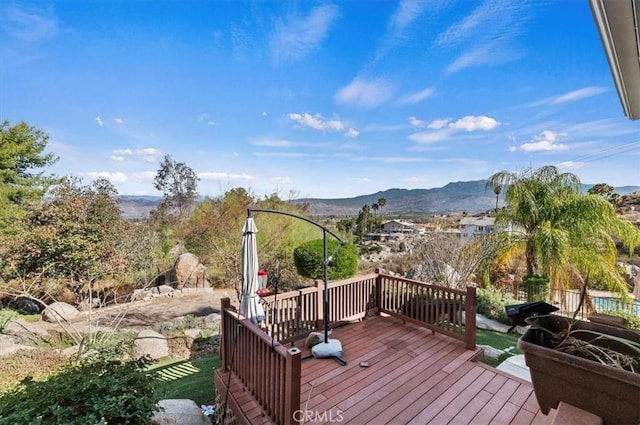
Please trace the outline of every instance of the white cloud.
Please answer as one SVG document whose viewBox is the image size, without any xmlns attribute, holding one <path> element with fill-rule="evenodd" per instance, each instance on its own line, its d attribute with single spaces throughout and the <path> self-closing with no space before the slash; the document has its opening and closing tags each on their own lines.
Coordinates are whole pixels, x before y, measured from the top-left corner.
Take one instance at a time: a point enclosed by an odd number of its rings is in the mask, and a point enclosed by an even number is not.
<svg viewBox="0 0 640 425">
<path fill-rule="evenodd" d="M 423 128 L 427 126 L 426 122 L 417 118 L 413 116 L 412 116 L 408 118 L 408 120 L 412 127 L 417 128 Z"/>
<path fill-rule="evenodd" d="M 311 128 L 322 131 L 344 131 L 345 125 L 339 120 L 326 120 L 319 114 L 311 115 L 307 113 L 300 114 L 296 113 L 290 113 L 288 117 L 302 126 Z"/>
<path fill-rule="evenodd" d="M 430 144 L 439 142 L 451 137 L 458 131 L 485 131 L 492 130 L 501 124 L 493 118 L 485 116 L 466 116 L 455 121 L 450 121 L 446 119 L 438 119 L 431 122 L 425 126 L 430 130 L 435 131 L 423 131 L 409 135 L 407 139 L 420 144 Z M 420 124 L 424 122 L 418 120 Z M 410 117 L 410 122 L 413 117 Z"/>
<path fill-rule="evenodd" d="M 133 174 L 132 177 L 137 180 L 140 181 L 150 182 L 154 180 L 157 174 L 156 172 L 150 171 L 145 171 L 143 172 L 138 172 Z"/>
<path fill-rule="evenodd" d="M 345 137 L 350 138 L 357 138 L 360 133 L 360 132 L 353 128 L 349 128 L 345 133 Z"/>
<path fill-rule="evenodd" d="M 445 127 L 449 124 L 449 120 L 445 119 L 438 119 L 433 121 L 427 125 L 427 128 L 436 130 L 441 129 Z"/>
<path fill-rule="evenodd" d="M 367 80 L 363 78 L 356 78 L 346 86 L 339 89 L 335 96 L 336 101 L 340 103 L 352 105 L 360 108 L 369 109 L 374 108 L 381 105 L 390 99 L 394 90 L 393 86 L 388 82 L 382 78 L 371 80 Z"/>
<path fill-rule="evenodd" d="M 371 182 L 371 179 L 367 177 L 364 177 L 356 179 L 358 181 L 362 183 L 367 183 Z"/>
<path fill-rule="evenodd" d="M 266 111 L 263 111 L 261 114 L 262 117 L 266 117 L 268 115 Z"/>
<path fill-rule="evenodd" d="M 162 152 L 157 149 L 153 148 L 145 148 L 143 149 L 132 150 L 130 149 L 119 149 L 113 150 L 111 158 L 115 160 L 114 157 L 122 157 L 122 159 L 117 160 L 124 160 L 124 156 L 136 156 L 140 158 L 146 162 L 155 162 L 158 157 L 162 155 Z"/>
<path fill-rule="evenodd" d="M 582 168 L 586 165 L 584 162 L 568 161 L 563 161 L 565 162 L 561 162 L 556 165 L 559 169 L 563 170 L 567 169 L 569 170 L 573 170 Z"/>
<path fill-rule="evenodd" d="M 467 15 L 459 21 L 450 26 L 437 37 L 434 43 L 435 47 L 451 50 L 456 49 L 465 49 L 452 62 L 447 68 L 448 73 L 456 72 L 471 66 L 492 65 L 510 62 L 522 56 L 521 52 L 515 46 L 514 42 L 523 32 L 524 24 L 531 19 L 531 13 L 528 9 L 535 3 L 527 0 L 516 1 L 506 0 L 485 0 L 481 2 L 465 2 L 466 5 L 477 6 Z"/>
<path fill-rule="evenodd" d="M 98 126 L 102 127 L 104 123 L 100 116 L 96 116 L 94 119 L 98 125 Z"/>
<path fill-rule="evenodd" d="M 518 149 L 527 152 L 552 151 L 568 150 L 567 146 L 559 143 L 559 134 L 549 130 L 545 130 L 535 137 L 531 142 L 525 143 L 519 146 Z M 514 148 L 509 150 L 513 152 Z"/>
<path fill-rule="evenodd" d="M 394 157 L 392 156 L 370 157 L 366 157 L 362 156 L 360 157 L 355 157 L 354 160 L 359 161 L 374 161 L 388 163 L 407 163 L 426 162 L 427 160 L 426 158 L 416 157 L 415 156 L 409 157 L 402 157 L 398 156 Z"/>
<path fill-rule="evenodd" d="M 111 173 L 109 172 L 103 171 L 101 172 L 90 172 L 86 173 L 89 177 L 95 180 L 99 178 L 104 178 L 110 180 L 113 184 L 119 183 L 123 183 L 128 181 L 128 177 L 124 173 L 120 172 Z"/>
<path fill-rule="evenodd" d="M 207 123 L 207 125 L 211 126 L 215 126 L 217 124 L 213 121 L 209 120 Z"/>
<path fill-rule="evenodd" d="M 414 177 L 410 177 L 406 179 L 404 180 L 411 183 L 421 183 L 427 181 L 423 178 L 421 178 L 413 176 Z"/>
<path fill-rule="evenodd" d="M 454 132 L 453 130 L 447 128 L 432 132 L 421 132 L 412 134 L 408 136 L 408 139 L 414 142 L 421 144 L 429 144 L 439 142 L 448 138 L 452 136 Z"/>
<path fill-rule="evenodd" d="M 229 180 L 238 181 L 249 181 L 253 180 L 253 176 L 243 173 L 237 174 L 233 174 L 221 172 L 204 172 L 198 174 L 198 177 L 203 180 L 218 180 L 231 181 Z"/>
<path fill-rule="evenodd" d="M 561 104 L 565 103 L 579 100 L 597 95 L 607 91 L 607 89 L 603 87 L 594 86 L 590 86 L 568 92 L 557 96 L 550 97 L 531 103 L 530 106 L 551 105 Z"/>
<path fill-rule="evenodd" d="M 41 11 L 22 9 L 15 7 L 9 7 L 3 18 L 4 22 L 3 28 L 13 37 L 22 41 L 29 42 L 35 42 L 55 36 L 58 30 L 58 23 L 55 16 L 46 16 Z"/>
<path fill-rule="evenodd" d="M 500 124 L 493 118 L 485 116 L 466 116 L 454 122 L 453 122 L 448 125 L 451 128 L 456 129 L 460 129 L 468 131 L 484 130 L 485 131 L 491 130 L 495 128 Z"/>
<path fill-rule="evenodd" d="M 123 120 L 121 118 L 117 117 L 115 118 L 114 119 L 114 123 L 119 125 L 123 124 Z"/>
<path fill-rule="evenodd" d="M 434 92 L 434 88 L 428 88 L 421 91 L 413 93 L 406 94 L 399 98 L 396 103 L 400 105 L 404 105 L 415 104 L 419 103 L 431 96 Z"/>
<path fill-rule="evenodd" d="M 125 158 L 122 156 L 115 155 L 111 155 L 110 158 L 111 160 L 116 161 L 124 161 Z"/>
<path fill-rule="evenodd" d="M 291 183 L 291 179 L 288 177 L 273 177 L 269 180 L 273 183 L 278 184 L 287 184 Z"/>
<path fill-rule="evenodd" d="M 337 6 L 328 4 L 316 7 L 306 16 L 290 16 L 285 21 L 281 21 L 277 23 L 271 38 L 271 49 L 273 58 L 276 64 L 290 60 L 299 60 L 303 58 L 312 51 L 318 47 L 327 34 L 331 25 L 339 16 L 340 12 Z"/>
<path fill-rule="evenodd" d="M 260 138 L 252 140 L 252 145 L 259 146 L 272 147 L 283 148 L 294 147 L 295 143 L 291 141 L 283 139 Z"/>
</svg>

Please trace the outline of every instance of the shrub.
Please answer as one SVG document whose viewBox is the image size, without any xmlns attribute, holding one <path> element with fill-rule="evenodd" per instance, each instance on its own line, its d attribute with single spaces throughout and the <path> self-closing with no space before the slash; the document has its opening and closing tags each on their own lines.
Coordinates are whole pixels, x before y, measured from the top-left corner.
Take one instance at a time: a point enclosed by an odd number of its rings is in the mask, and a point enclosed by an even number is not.
<svg viewBox="0 0 640 425">
<path fill-rule="evenodd" d="M 476 310 L 478 314 L 482 314 L 488 318 L 499 321 L 506 324 L 511 324 L 505 310 L 505 306 L 519 303 L 516 299 L 509 295 L 505 295 L 500 292 L 500 290 L 494 287 L 489 287 L 485 288 L 477 288 L 477 305 Z"/>
<path fill-rule="evenodd" d="M 602 313 L 618 317 L 621 317 L 625 319 L 627 328 L 636 330 L 640 330 L 640 317 L 631 312 L 622 310 L 606 310 L 602 312 Z"/>
<path fill-rule="evenodd" d="M 150 360 L 145 358 L 124 361 L 120 359 L 123 350 L 112 349 L 95 352 L 75 362 L 70 362 L 53 374 L 45 381 L 36 381 L 31 378 L 27 378 L 0 396 L 0 425 L 19 424 L 60 424 L 75 425 L 116 423 L 121 424 L 149 424 L 158 400 L 155 394 L 152 377 L 144 372 L 144 368 L 150 364 Z"/>
<path fill-rule="evenodd" d="M 549 279 L 543 276 L 532 275 L 530 276 L 526 276 L 523 280 L 523 288 L 525 291 L 527 298 L 527 302 L 540 301 L 546 301 L 549 290 Z"/>
<path fill-rule="evenodd" d="M 333 255 L 331 261 L 328 266 L 328 276 L 329 280 L 335 280 L 344 279 L 352 276 L 356 273 L 357 269 L 358 254 L 357 249 L 353 244 L 348 244 L 335 251 L 338 246 L 338 242 L 334 240 L 327 240 L 327 255 Z M 300 275 L 314 279 L 319 279 L 323 278 L 323 240 L 314 240 L 302 244 L 295 248 L 293 255 L 296 269 Z"/>
</svg>

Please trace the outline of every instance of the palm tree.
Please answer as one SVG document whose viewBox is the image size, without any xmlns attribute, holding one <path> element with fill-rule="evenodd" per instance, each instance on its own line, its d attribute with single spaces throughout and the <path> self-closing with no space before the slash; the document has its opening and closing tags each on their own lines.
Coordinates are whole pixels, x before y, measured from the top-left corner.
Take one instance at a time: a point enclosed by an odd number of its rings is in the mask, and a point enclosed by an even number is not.
<svg viewBox="0 0 640 425">
<path fill-rule="evenodd" d="M 382 197 L 377 200 L 377 203 L 380 209 L 382 209 L 386 204 L 386 199 Z M 382 212 L 381 215 L 382 217 Z"/>
<path fill-rule="evenodd" d="M 493 191 L 496 196 L 496 205 L 495 209 L 496 213 L 498 211 L 498 207 L 499 195 L 501 194 L 502 190 L 502 186 L 500 185 L 496 185 L 495 187 L 494 185 Z"/>
<path fill-rule="evenodd" d="M 376 212 L 377 212 L 379 208 L 379 204 L 377 203 L 375 203 L 371 205 L 371 209 L 373 210 L 374 214 L 374 224 L 377 228 L 377 219 Z"/>
<path fill-rule="evenodd" d="M 613 206 L 601 196 L 580 194 L 580 179 L 572 173 L 560 173 L 556 167 L 545 166 L 535 170 L 527 169 L 519 174 L 503 171 L 493 174 L 487 182 L 493 187 L 502 186 L 505 190 L 506 207 L 497 214 L 496 225 L 515 230 L 508 236 L 505 253 L 520 253 L 525 255 L 527 276 L 540 274 L 548 278 L 552 287 L 560 287 L 576 278 L 582 281 L 588 276 L 590 281 L 600 281 L 613 290 L 626 294 L 626 283 L 615 267 L 616 249 L 613 235 L 622 241 L 631 253 L 640 242 L 640 232 L 631 223 L 616 216 Z"/>
</svg>

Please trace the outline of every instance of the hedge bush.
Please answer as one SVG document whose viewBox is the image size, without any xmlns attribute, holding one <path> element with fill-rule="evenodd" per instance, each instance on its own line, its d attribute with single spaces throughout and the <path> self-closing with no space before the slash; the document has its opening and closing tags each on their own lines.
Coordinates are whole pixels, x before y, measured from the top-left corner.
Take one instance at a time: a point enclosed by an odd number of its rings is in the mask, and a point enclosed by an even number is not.
<svg viewBox="0 0 640 425">
<path fill-rule="evenodd" d="M 302 244 L 295 248 L 293 253 L 295 266 L 298 273 L 302 276 L 314 279 L 321 279 L 324 277 L 323 264 L 324 257 L 323 246 L 323 240 L 314 240 Z M 335 251 L 339 243 L 335 240 L 327 240 L 327 255 L 331 255 L 335 252 L 327 268 L 329 280 L 335 280 L 344 279 L 352 276 L 357 272 L 358 253 L 357 248 L 352 244 L 348 244 Z"/>
<path fill-rule="evenodd" d="M 145 358 L 136 360 L 120 360 L 122 350 L 106 349 L 84 357 L 77 362 L 71 361 L 44 381 L 38 381 L 28 378 L 0 395 L 0 424 L 5 425 L 25 424 L 44 425 L 133 424 L 131 425 L 149 424 L 158 400 L 155 394 L 152 377 L 143 370 L 152 362 Z"/>
<path fill-rule="evenodd" d="M 494 287 L 489 287 L 485 288 L 477 288 L 477 303 L 476 312 L 489 318 L 507 324 L 511 324 L 506 313 L 505 306 L 507 305 L 520 304 L 517 300 L 510 295 L 503 295 L 500 290 Z"/>
</svg>

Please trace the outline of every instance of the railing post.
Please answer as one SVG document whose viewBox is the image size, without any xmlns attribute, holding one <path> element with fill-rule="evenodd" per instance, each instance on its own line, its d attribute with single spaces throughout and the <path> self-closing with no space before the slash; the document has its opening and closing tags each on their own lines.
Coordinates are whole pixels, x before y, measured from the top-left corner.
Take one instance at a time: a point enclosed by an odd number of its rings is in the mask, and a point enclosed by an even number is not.
<svg viewBox="0 0 640 425">
<path fill-rule="evenodd" d="M 472 350 L 476 348 L 476 287 L 468 286 L 466 290 L 465 305 L 465 338 L 466 348 Z"/>
<path fill-rule="evenodd" d="M 294 347 L 287 350 L 286 366 L 285 373 L 285 395 L 284 424 L 287 425 L 301 423 L 302 417 L 300 413 L 301 369 L 301 352 L 298 348 Z"/>
<path fill-rule="evenodd" d="M 375 269 L 376 277 L 375 283 L 376 289 L 375 287 L 376 299 L 376 306 L 378 310 L 379 315 L 382 307 L 382 278 L 380 275 L 382 271 L 382 269 L 378 268 Z"/>
<path fill-rule="evenodd" d="M 231 307 L 230 298 L 226 297 L 221 299 L 221 334 L 220 351 L 221 363 L 224 369 L 225 370 L 229 370 L 226 360 L 226 351 L 229 334 L 228 335 L 227 322 L 228 322 L 226 309 Z"/>
<path fill-rule="evenodd" d="M 315 280 L 317 292 L 316 293 L 317 300 L 316 303 L 316 329 L 320 329 L 324 322 L 324 301 L 323 297 L 324 287 L 324 282 L 321 280 Z"/>
</svg>

